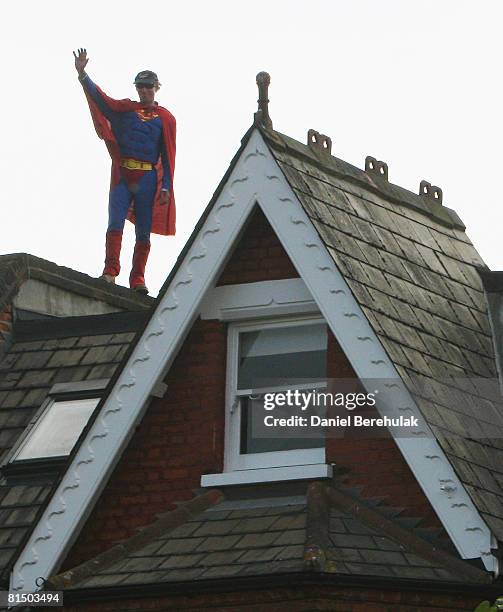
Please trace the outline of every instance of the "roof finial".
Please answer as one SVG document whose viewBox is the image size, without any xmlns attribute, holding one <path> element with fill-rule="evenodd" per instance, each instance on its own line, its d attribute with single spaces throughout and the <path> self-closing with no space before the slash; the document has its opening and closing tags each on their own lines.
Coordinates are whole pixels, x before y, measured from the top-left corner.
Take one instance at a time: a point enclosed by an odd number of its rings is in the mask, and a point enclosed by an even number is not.
<svg viewBox="0 0 503 612">
<path fill-rule="evenodd" d="M 258 106 L 258 110 L 254 115 L 254 124 L 268 129 L 273 129 L 272 121 L 269 115 L 268 106 L 269 101 L 268 96 L 268 89 L 270 82 L 270 75 L 266 72 L 259 72 L 256 77 L 256 81 L 259 91 Z"/>
</svg>

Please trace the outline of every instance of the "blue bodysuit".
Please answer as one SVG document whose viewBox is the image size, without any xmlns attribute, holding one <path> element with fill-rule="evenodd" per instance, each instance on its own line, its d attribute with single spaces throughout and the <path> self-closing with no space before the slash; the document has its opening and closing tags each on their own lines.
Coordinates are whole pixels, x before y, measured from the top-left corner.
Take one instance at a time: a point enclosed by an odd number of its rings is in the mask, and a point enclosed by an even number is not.
<svg viewBox="0 0 503 612">
<path fill-rule="evenodd" d="M 121 158 L 130 158 L 138 161 L 149 162 L 155 166 L 161 156 L 163 171 L 162 190 L 170 190 L 170 177 L 169 164 L 163 143 L 163 132 L 161 118 L 155 113 L 155 107 L 151 110 L 143 109 L 127 112 L 116 112 L 110 109 L 89 76 L 85 76 L 81 81 L 84 88 L 110 123 L 115 138 L 119 146 Z M 129 208 L 134 197 L 136 224 L 136 241 L 149 243 L 152 220 L 152 209 L 157 187 L 157 173 L 155 169 L 145 171 L 139 170 L 128 170 L 121 167 L 121 181 L 111 189 L 109 200 L 109 216 L 108 231 L 122 231 Z"/>
</svg>

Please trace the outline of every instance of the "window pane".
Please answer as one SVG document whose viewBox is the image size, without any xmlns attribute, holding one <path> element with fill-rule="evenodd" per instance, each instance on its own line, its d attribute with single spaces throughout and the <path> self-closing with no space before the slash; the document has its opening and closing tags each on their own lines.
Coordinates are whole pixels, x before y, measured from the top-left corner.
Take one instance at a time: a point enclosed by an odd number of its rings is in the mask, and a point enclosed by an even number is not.
<svg viewBox="0 0 503 612">
<path fill-rule="evenodd" d="M 294 390 L 296 381 L 304 383 L 326 378 L 327 344 L 327 328 L 325 323 L 280 327 L 241 333 L 239 337 L 239 354 L 238 389 L 253 389 L 289 385 Z M 241 409 L 241 431 L 240 450 L 242 454 L 316 448 L 324 446 L 324 440 L 319 438 L 270 437 L 262 435 L 260 424 L 264 417 L 263 395 L 257 399 L 242 397 L 240 401 Z M 287 406 L 275 408 L 274 417 L 288 418 L 292 409 Z"/>
<path fill-rule="evenodd" d="M 99 398 L 65 401 L 54 401 L 43 414 L 30 433 L 14 460 L 18 460 L 64 456 L 69 454 L 92 413 L 99 401 Z"/>
<path fill-rule="evenodd" d="M 325 324 L 313 324 L 294 327 L 283 327 L 240 334 L 239 368 L 238 377 L 238 389 L 258 388 L 268 381 L 267 386 L 271 385 L 271 379 L 293 381 L 297 379 L 311 379 L 324 378 L 326 374 L 326 355 L 327 337 Z"/>
<path fill-rule="evenodd" d="M 253 453 L 258 453 L 298 449 L 319 448 L 325 446 L 325 440 L 320 437 L 305 437 L 301 438 L 285 437 L 276 438 L 252 435 L 255 429 L 265 429 L 257 426 L 264 415 L 263 400 L 263 395 L 257 400 L 246 397 L 241 397 L 241 438 L 240 451 L 242 454 Z M 285 407 L 277 407 L 274 412 L 274 416 L 280 418 L 288 418 L 289 414 L 289 409 L 286 405 Z M 254 424 L 252 421 L 253 411 L 257 411 L 258 417 Z"/>
</svg>

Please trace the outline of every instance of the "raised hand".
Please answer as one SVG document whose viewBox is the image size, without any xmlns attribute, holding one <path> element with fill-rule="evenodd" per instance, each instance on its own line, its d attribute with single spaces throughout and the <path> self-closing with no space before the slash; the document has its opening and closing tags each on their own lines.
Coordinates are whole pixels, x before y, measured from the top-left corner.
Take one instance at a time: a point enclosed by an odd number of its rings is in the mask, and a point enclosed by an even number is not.
<svg viewBox="0 0 503 612">
<path fill-rule="evenodd" d="M 75 67 L 79 75 L 82 75 L 88 62 L 87 52 L 85 48 L 80 48 L 77 55 L 75 51 L 73 53 L 75 60 Z"/>
</svg>

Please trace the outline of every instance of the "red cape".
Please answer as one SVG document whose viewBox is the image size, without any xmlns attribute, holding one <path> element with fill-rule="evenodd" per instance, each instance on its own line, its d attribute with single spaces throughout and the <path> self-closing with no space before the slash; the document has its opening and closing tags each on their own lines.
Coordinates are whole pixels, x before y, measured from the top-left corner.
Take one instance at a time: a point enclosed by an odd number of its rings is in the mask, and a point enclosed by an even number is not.
<svg viewBox="0 0 503 612">
<path fill-rule="evenodd" d="M 163 235 L 174 235 L 176 230 L 176 210 L 173 186 L 176 146 L 176 120 L 168 110 L 156 104 L 155 109 L 161 119 L 163 131 L 163 143 L 165 147 L 170 169 L 170 188 L 168 204 L 160 206 L 160 195 L 163 173 L 161 158 L 156 165 L 158 184 L 153 208 L 152 227 L 151 232 Z M 96 104 L 84 89 L 89 105 L 94 125 L 98 136 L 105 141 L 107 147 L 112 160 L 111 179 L 111 188 L 120 182 L 120 153 L 118 144 L 113 134 L 110 122 L 103 114 Z M 145 108 L 141 103 L 128 99 L 116 100 L 109 97 L 98 87 L 97 88 L 104 100 L 113 112 L 129 112 Z M 134 206 L 134 200 L 127 217 L 131 222 L 135 223 Z"/>
</svg>

